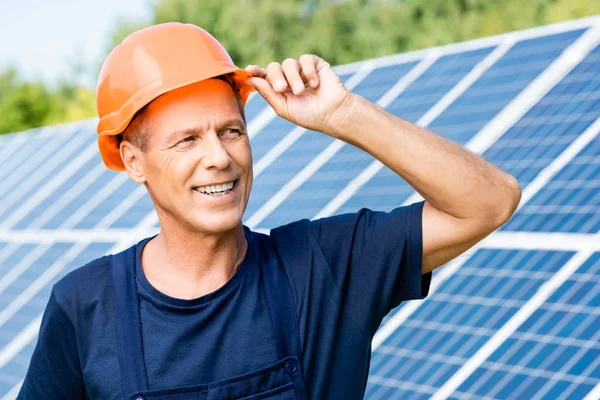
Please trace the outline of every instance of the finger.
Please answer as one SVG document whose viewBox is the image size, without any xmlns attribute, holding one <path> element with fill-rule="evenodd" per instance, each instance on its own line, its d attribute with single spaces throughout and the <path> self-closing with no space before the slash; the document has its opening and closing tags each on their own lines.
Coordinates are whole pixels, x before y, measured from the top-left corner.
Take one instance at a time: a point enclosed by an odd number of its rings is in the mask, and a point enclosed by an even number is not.
<svg viewBox="0 0 600 400">
<path fill-rule="evenodd" d="M 258 92 L 272 107 L 276 112 L 280 109 L 283 94 L 277 93 L 268 80 L 261 78 L 257 77 L 253 77 L 246 80 L 246 84 L 255 88 Z"/>
<path fill-rule="evenodd" d="M 288 89 L 288 85 L 283 73 L 282 67 L 279 63 L 275 62 L 271 62 L 266 69 L 266 78 L 276 92 L 283 93 Z"/>
<path fill-rule="evenodd" d="M 267 77 L 266 76 L 266 70 L 256 65 L 249 65 L 244 69 L 248 72 L 252 74 L 252 76 L 263 78 Z"/>
<path fill-rule="evenodd" d="M 291 87 L 294 94 L 297 95 L 301 94 L 305 88 L 305 84 L 300 74 L 300 64 L 298 60 L 291 58 L 287 58 L 282 64 L 284 74 L 290 87 Z"/>
<path fill-rule="evenodd" d="M 319 85 L 319 81 L 318 76 L 316 69 L 316 65 L 317 61 L 313 55 L 304 54 L 300 57 L 299 61 L 301 65 L 302 71 L 302 75 L 303 73 L 305 79 L 308 83 L 310 87 L 315 88 Z"/>
</svg>

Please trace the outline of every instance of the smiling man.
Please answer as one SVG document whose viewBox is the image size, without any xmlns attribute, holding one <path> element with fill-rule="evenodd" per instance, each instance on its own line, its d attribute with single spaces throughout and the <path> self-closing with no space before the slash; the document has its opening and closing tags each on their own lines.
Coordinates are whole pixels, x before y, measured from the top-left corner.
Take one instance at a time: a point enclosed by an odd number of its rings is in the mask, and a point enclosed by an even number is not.
<svg viewBox="0 0 600 400">
<path fill-rule="evenodd" d="M 329 64 L 314 54 L 270 64 L 264 69 L 254 65 L 238 70 L 220 44 L 204 30 L 192 25 L 169 23 L 148 27 L 129 36 L 109 54 L 101 72 L 98 86 L 99 148 L 106 166 L 127 173 L 132 180 L 146 186 L 161 225 L 160 234 L 145 239 L 120 254 L 105 256 L 71 272 L 54 285 L 40 328 L 39 338 L 19 398 L 24 399 L 294 399 L 361 399 L 367 382 L 372 338 L 386 314 L 403 301 L 426 297 L 433 269 L 460 255 L 506 222 L 516 209 L 521 193 L 517 180 L 481 158 L 443 138 L 400 119 L 347 90 Z M 301 220 L 272 230 L 270 235 L 256 233 L 241 224 L 252 186 L 252 156 L 244 113 L 245 100 L 251 90 L 258 90 L 278 115 L 302 127 L 318 131 L 362 148 L 400 175 L 426 200 L 385 213 L 368 210 L 313 221 Z"/>
</svg>

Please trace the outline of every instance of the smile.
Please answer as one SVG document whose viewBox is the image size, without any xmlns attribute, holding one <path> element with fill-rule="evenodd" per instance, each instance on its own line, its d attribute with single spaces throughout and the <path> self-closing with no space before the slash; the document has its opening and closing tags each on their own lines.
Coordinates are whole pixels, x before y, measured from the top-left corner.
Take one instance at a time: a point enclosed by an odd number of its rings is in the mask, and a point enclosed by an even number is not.
<svg viewBox="0 0 600 400">
<path fill-rule="evenodd" d="M 229 193 L 233 188 L 237 180 L 217 185 L 210 185 L 206 186 L 194 187 L 193 189 L 198 192 L 215 197 L 223 196 Z"/>
</svg>

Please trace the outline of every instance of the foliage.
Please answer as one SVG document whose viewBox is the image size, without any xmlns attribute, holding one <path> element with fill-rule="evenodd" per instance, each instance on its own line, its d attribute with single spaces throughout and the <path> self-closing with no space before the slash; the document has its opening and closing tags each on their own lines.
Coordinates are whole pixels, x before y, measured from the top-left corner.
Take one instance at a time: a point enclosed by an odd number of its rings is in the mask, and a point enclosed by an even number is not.
<svg viewBox="0 0 600 400">
<path fill-rule="evenodd" d="M 196 24 L 211 32 L 225 47 L 238 65 L 244 67 L 249 64 L 266 65 L 272 61 L 280 61 L 306 53 L 318 54 L 334 65 L 417 49 L 440 45 L 597 14 L 600 14 L 600 0 L 332 0 L 156 0 L 151 21 L 119 21 L 112 35 L 112 47 L 133 31 L 147 25 L 171 21 L 177 21 Z M 53 92 L 39 82 L 19 82 L 15 70 L 8 70 L 0 76 L 0 133 L 25 129 L 45 124 L 63 122 L 95 116 L 94 94 L 85 88 L 64 82 Z"/>
<path fill-rule="evenodd" d="M 15 69 L 9 69 L 0 75 L 0 129 L 0 133 L 14 132 L 45 125 L 78 120 L 91 117 L 95 114 L 95 94 L 84 87 L 65 82 L 61 82 L 56 90 L 50 90 L 41 82 L 21 82 Z"/>
<path fill-rule="evenodd" d="M 236 63 L 243 67 L 249 64 L 265 65 L 272 61 L 281 61 L 288 57 L 297 57 L 305 52 L 318 54 L 334 65 L 417 49 L 440 45 L 587 16 L 600 13 L 600 0 L 354 0 L 159 0 L 154 7 L 154 17 L 150 24 L 177 21 L 196 24 L 211 32 L 226 48 Z M 128 32 L 126 24 L 120 24 L 118 39 L 141 26 L 133 24 Z"/>
</svg>

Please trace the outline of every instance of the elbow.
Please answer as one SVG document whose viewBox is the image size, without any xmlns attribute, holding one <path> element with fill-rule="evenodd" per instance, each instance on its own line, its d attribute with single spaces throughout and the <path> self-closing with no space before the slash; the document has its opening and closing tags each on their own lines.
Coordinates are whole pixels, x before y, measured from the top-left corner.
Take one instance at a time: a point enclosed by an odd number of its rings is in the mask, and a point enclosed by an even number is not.
<svg viewBox="0 0 600 400">
<path fill-rule="evenodd" d="M 507 181 L 504 186 L 503 195 L 503 200 L 498 213 L 498 227 L 503 225 L 511 219 L 518 207 L 522 197 L 522 190 L 518 180 L 511 175 L 508 175 Z"/>
</svg>

